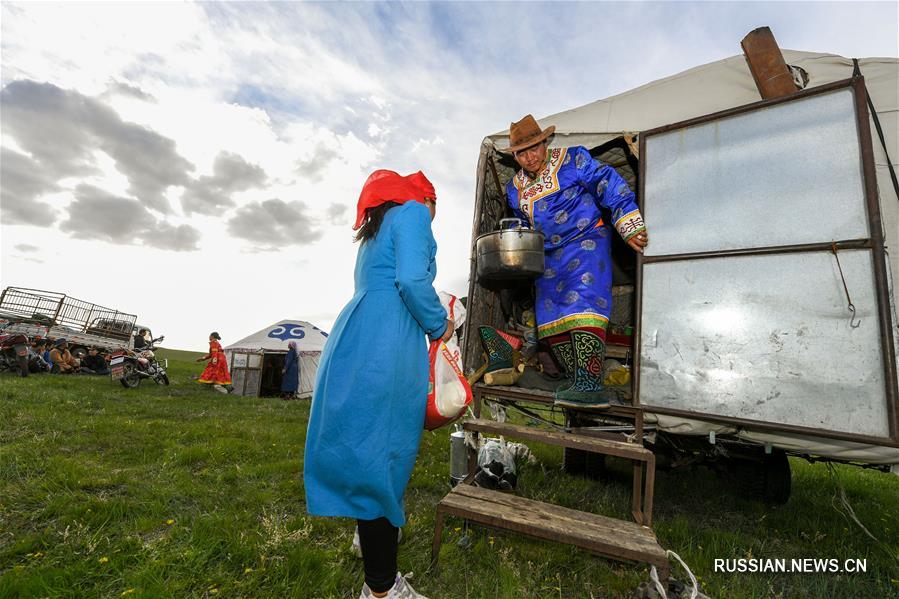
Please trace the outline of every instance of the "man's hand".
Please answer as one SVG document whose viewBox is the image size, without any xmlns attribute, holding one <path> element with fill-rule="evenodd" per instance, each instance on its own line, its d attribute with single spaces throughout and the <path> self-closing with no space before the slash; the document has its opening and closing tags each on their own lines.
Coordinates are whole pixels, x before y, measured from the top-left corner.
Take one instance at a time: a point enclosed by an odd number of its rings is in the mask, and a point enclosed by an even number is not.
<svg viewBox="0 0 899 599">
<path fill-rule="evenodd" d="M 630 238 L 627 243 L 633 250 L 639 253 L 643 253 L 643 250 L 648 243 L 648 234 L 645 229 L 636 235 Z"/>
<path fill-rule="evenodd" d="M 453 319 L 447 319 L 447 323 L 446 330 L 443 335 L 441 339 L 444 343 L 451 339 L 455 331 L 455 324 Z"/>
</svg>

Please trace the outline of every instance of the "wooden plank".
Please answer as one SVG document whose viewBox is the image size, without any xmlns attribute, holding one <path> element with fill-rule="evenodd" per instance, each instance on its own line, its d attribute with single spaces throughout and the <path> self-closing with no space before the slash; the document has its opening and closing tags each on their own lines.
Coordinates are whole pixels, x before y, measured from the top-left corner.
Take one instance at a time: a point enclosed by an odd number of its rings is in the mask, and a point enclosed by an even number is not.
<svg viewBox="0 0 899 599">
<path fill-rule="evenodd" d="M 572 510 L 579 518 L 562 517 L 564 508 L 478 488 L 482 496 L 468 496 L 456 491 L 450 493 L 439 503 L 438 510 L 483 524 L 548 540 L 567 543 L 613 558 L 650 563 L 667 568 L 667 558 L 664 550 L 658 543 L 650 529 L 627 522 Z M 515 508 L 509 505 L 510 497 L 517 500 Z"/>
<path fill-rule="evenodd" d="M 450 495 L 481 501 L 487 501 L 512 510 L 525 510 L 533 512 L 544 518 L 565 521 L 576 527 L 590 529 L 598 526 L 601 530 L 613 530 L 623 534 L 632 534 L 642 527 L 632 522 L 603 516 L 524 498 L 514 494 L 494 491 L 471 485 L 458 485 Z"/>
<path fill-rule="evenodd" d="M 463 421 L 463 429 L 512 437 L 575 449 L 630 459 L 646 461 L 653 455 L 651 451 L 639 445 L 625 442 L 607 440 L 602 438 L 583 436 L 567 432 L 554 431 L 481 419 Z"/>
<path fill-rule="evenodd" d="M 552 391 L 548 391 L 537 389 L 526 389 L 518 387 L 498 386 L 490 386 L 480 383 L 477 386 L 481 388 L 484 395 L 489 395 L 494 394 L 501 397 L 514 396 L 517 398 L 522 398 L 521 396 L 528 396 L 523 398 L 531 401 L 545 400 L 552 403 L 554 395 Z"/>
<path fill-rule="evenodd" d="M 664 551 L 659 545 L 654 546 L 648 543 L 641 543 L 632 535 L 608 531 L 598 535 L 596 529 L 588 530 L 582 527 L 565 526 L 552 519 L 539 518 L 531 512 L 520 510 L 511 512 L 489 503 L 472 500 L 467 500 L 459 504 L 442 504 L 440 508 L 442 512 L 499 529 L 505 529 L 551 541 L 574 545 L 600 554 L 620 559 L 653 563 L 664 564 Z"/>
<path fill-rule="evenodd" d="M 617 358 L 628 359 L 632 354 L 632 348 L 628 346 L 607 344 L 605 352 L 605 357 L 610 358 Z"/>
<path fill-rule="evenodd" d="M 524 388 L 515 386 L 487 385 L 483 383 L 477 383 L 474 387 L 475 392 L 485 397 L 501 400 L 524 401 L 536 403 L 554 404 L 554 392 L 537 389 Z M 625 414 L 629 416 L 640 410 L 639 406 L 635 406 L 631 403 L 625 403 L 613 398 L 609 408 L 600 412 L 600 414 Z M 623 391 L 623 398 L 628 402 L 632 401 L 631 391 L 628 389 Z"/>
</svg>

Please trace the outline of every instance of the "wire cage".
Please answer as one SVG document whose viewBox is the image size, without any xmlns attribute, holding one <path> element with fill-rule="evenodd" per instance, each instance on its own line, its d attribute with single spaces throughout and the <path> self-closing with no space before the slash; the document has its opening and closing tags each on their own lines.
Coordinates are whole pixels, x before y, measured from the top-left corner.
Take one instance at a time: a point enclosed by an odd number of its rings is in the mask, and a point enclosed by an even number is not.
<svg viewBox="0 0 899 599">
<path fill-rule="evenodd" d="M 7 287 L 0 296 L 0 313 L 25 321 L 50 326 L 62 326 L 80 332 L 127 340 L 131 335 L 137 316 L 125 313 L 55 292 L 24 288 Z"/>
</svg>

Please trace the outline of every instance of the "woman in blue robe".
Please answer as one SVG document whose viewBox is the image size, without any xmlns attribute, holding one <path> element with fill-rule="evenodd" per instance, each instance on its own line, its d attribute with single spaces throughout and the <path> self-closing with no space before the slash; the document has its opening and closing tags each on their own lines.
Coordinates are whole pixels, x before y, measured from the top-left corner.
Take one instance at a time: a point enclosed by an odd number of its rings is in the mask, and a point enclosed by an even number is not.
<svg viewBox="0 0 899 599">
<path fill-rule="evenodd" d="M 282 378 L 281 389 L 282 397 L 286 399 L 291 399 L 295 397 L 298 389 L 299 381 L 299 366 L 297 348 L 295 341 L 290 341 L 288 345 L 288 350 L 285 359 L 285 363 L 282 372 Z"/>
<path fill-rule="evenodd" d="M 405 523 L 403 497 L 416 459 L 424 423 L 428 385 L 428 357 L 426 335 L 435 340 L 452 334 L 453 327 L 432 285 L 436 272 L 436 244 L 431 230 L 435 193 L 421 173 L 404 177 L 388 171 L 377 171 L 367 182 L 359 202 L 356 239 L 361 241 L 355 268 L 355 295 L 339 315 L 322 353 L 315 384 L 305 448 L 304 479 L 308 512 L 312 515 L 357 518 L 365 570 L 364 597 L 411 588 L 396 572 L 397 529 Z"/>
</svg>

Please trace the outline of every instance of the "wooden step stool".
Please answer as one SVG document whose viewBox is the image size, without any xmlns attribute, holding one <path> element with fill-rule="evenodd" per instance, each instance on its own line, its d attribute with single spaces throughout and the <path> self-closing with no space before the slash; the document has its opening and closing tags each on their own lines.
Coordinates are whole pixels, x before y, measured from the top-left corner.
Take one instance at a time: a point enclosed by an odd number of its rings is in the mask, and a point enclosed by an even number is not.
<svg viewBox="0 0 899 599">
<path fill-rule="evenodd" d="M 574 545 L 608 558 L 646 563 L 657 566 L 661 580 L 668 579 L 669 567 L 665 550 L 660 546 L 651 528 L 655 469 L 655 455 L 642 445 L 642 412 L 639 407 L 623 406 L 616 411 L 633 414 L 640 444 L 594 436 L 586 431 L 566 431 L 541 429 L 477 418 L 463 422 L 463 428 L 475 434 L 488 433 L 629 459 L 634 465 L 632 508 L 633 523 L 519 497 L 511 494 L 474 487 L 471 483 L 477 468 L 477 451 L 469 447 L 469 476 L 438 503 L 431 560 L 436 564 L 439 557 L 444 519 L 448 515 L 542 539 Z M 552 402 L 550 393 L 529 392 L 516 388 L 487 388 L 475 385 L 474 414 L 479 417 L 482 395 L 514 401 Z"/>
<path fill-rule="evenodd" d="M 484 489 L 468 484 L 459 484 L 438 504 L 432 552 L 432 562 L 436 563 L 442 541 L 442 532 L 445 515 L 451 515 L 484 525 L 507 530 L 541 539 L 574 545 L 607 558 L 651 564 L 657 566 L 660 580 L 667 580 L 669 573 L 669 566 L 665 550 L 660 546 L 651 528 L 634 523 L 575 510 L 524 498 L 508 493 Z"/>
</svg>

